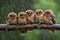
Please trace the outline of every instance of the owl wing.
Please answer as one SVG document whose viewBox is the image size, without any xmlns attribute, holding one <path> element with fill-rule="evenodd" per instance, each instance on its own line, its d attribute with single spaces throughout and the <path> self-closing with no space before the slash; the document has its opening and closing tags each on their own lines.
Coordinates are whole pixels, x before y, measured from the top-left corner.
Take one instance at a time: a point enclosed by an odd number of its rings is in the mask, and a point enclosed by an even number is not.
<svg viewBox="0 0 60 40">
<path fill-rule="evenodd" d="M 53 24 L 56 24 L 56 16 L 54 15 L 50 16 L 52 17 L 52 20 Z"/>
</svg>

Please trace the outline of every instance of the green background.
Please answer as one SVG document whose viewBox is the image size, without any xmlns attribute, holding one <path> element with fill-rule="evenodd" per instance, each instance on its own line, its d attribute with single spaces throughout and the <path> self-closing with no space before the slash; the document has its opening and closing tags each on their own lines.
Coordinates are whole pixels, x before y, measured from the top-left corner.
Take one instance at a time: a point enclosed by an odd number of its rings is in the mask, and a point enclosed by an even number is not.
<svg viewBox="0 0 60 40">
<path fill-rule="evenodd" d="M 41 10 L 52 9 L 53 10 L 56 16 L 56 20 L 59 25 L 60 21 L 60 0 L 0 0 L 0 24 L 6 23 L 6 17 L 9 12 L 16 12 L 17 14 L 21 11 L 25 11 L 29 9 L 36 11 L 34 10 L 38 9 L 43 9 Z M 60 40 L 60 31 L 56 30 L 55 31 L 54 33 L 49 33 L 47 30 L 43 31 L 45 30 L 40 30 L 36 29 L 38 30 L 33 30 L 33 32 L 29 32 L 29 31 L 24 35 L 20 35 L 20 31 L 16 30 L 14 31 L 10 31 L 4 30 L 6 31 L 0 31 L 0 40 Z"/>
</svg>

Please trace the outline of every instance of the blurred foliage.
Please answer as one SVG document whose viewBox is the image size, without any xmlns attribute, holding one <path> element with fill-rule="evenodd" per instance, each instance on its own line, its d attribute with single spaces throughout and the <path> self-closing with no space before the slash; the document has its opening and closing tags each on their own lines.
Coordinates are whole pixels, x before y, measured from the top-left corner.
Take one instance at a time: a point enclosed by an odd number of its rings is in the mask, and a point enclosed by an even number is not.
<svg viewBox="0 0 60 40">
<path fill-rule="evenodd" d="M 48 9 L 52 9 L 54 12 L 56 16 L 56 19 L 57 23 L 60 23 L 60 18 L 59 20 L 60 16 L 59 12 L 60 14 L 60 8 L 59 10 L 60 6 L 59 3 L 60 5 L 60 1 L 58 0 L 36 0 L 36 2 L 33 6 L 34 9 L 39 9 L 39 8 L 44 10 Z"/>
<path fill-rule="evenodd" d="M 0 0 L 0 23 L 6 23 L 5 20 L 6 22 L 6 17 L 9 12 L 14 12 L 19 13 L 21 11 L 25 11 L 29 9 L 32 9 L 31 5 L 32 7 L 33 4 L 33 0 L 25 0 L 27 1 L 23 0 Z"/>
<path fill-rule="evenodd" d="M 6 22 L 6 17 L 9 12 L 16 12 L 17 14 L 21 11 L 25 11 L 29 9 L 36 10 L 37 9 L 41 9 L 45 10 L 48 9 L 52 9 L 54 12 L 56 16 L 56 19 L 57 23 L 60 23 L 60 13 L 59 15 L 60 11 L 60 0 L 0 0 L 0 25 L 2 23 L 6 23 L 5 20 Z M 9 31 L 11 32 L 7 31 L 0 31 L 0 40 L 60 40 L 60 32 L 59 31 L 55 31 L 55 32 L 51 34 L 46 32 L 47 31 L 45 31 L 43 36 L 43 31 L 41 30 L 33 30 L 33 32 L 27 32 L 26 35 L 22 36 L 20 35 L 20 31 Z"/>
</svg>

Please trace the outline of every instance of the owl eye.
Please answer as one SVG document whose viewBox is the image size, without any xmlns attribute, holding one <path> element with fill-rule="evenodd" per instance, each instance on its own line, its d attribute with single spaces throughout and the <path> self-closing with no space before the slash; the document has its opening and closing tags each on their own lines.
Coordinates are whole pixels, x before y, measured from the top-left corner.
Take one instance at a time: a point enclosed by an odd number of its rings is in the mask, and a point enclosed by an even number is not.
<svg viewBox="0 0 60 40">
<path fill-rule="evenodd" d="M 11 14 L 10 17 L 12 17 Z"/>
<path fill-rule="evenodd" d="M 38 13 L 37 11 L 36 14 Z"/>
<path fill-rule="evenodd" d="M 38 13 L 43 13 L 41 11 Z"/>
<path fill-rule="evenodd" d="M 10 15 L 10 17 L 15 17 L 15 15 Z"/>
<path fill-rule="evenodd" d="M 20 14 L 20 16 L 23 16 L 23 14 Z"/>
<path fill-rule="evenodd" d="M 36 12 L 37 16 L 39 13 L 40 12 Z"/>
<path fill-rule="evenodd" d="M 28 11 L 27 14 L 29 15 Z"/>
<path fill-rule="evenodd" d="M 11 14 L 10 17 L 13 17 Z"/>
<path fill-rule="evenodd" d="M 51 14 L 48 12 L 46 12 L 46 14 Z"/>
</svg>

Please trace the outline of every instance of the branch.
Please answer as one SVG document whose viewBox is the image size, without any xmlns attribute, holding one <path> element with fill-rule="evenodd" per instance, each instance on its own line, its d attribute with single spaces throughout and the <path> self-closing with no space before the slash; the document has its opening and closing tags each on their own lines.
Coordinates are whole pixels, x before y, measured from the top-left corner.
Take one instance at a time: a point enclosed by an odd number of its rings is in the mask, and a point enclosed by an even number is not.
<svg viewBox="0 0 60 40">
<path fill-rule="evenodd" d="M 55 24 L 53 25 L 41 25 L 40 29 L 51 29 L 56 30 L 60 30 L 60 24 Z"/>
<path fill-rule="evenodd" d="M 0 24 L 0 30 L 18 30 L 29 29 L 36 29 L 37 25 L 38 24 L 34 24 L 24 25 L 10 25 L 4 24 Z"/>
<path fill-rule="evenodd" d="M 60 24 L 48 25 L 43 24 L 39 25 L 39 26 L 38 28 L 38 24 L 33 24 L 21 25 L 10 25 L 4 24 L 0 24 L 0 30 L 21 30 L 25 29 L 23 30 L 34 29 L 39 29 L 37 28 L 44 29 L 49 29 L 60 30 Z"/>
</svg>

